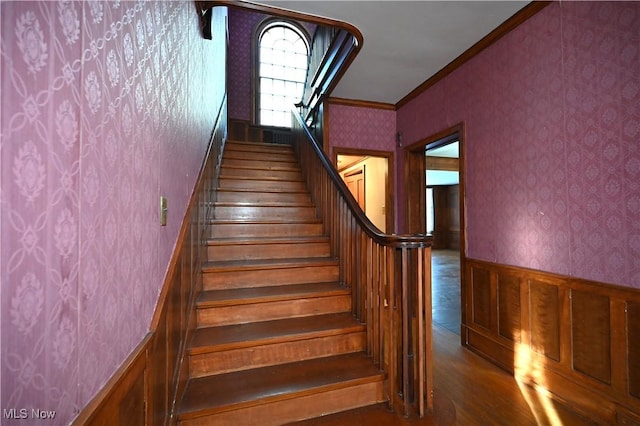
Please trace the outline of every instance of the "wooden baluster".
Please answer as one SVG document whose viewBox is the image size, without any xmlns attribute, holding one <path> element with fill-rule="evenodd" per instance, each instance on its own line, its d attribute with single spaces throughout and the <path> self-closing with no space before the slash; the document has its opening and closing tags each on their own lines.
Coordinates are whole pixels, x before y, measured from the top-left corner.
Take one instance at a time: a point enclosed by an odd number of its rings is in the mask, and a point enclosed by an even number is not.
<svg viewBox="0 0 640 426">
<path fill-rule="evenodd" d="M 402 272 L 401 284 L 402 290 L 402 367 L 403 387 L 402 391 L 403 395 L 403 408 L 405 417 L 409 415 L 408 407 L 409 407 L 409 378 L 410 360 L 409 358 L 410 348 L 409 334 L 410 320 L 408 284 L 409 283 L 408 274 L 408 263 L 407 249 L 403 246 L 401 249 L 401 259 L 402 259 L 400 267 Z"/>
<path fill-rule="evenodd" d="M 423 417 L 425 413 L 424 403 L 425 399 L 425 348 L 426 346 L 424 337 L 425 331 L 425 310 L 423 289 L 424 273 L 424 269 L 423 265 L 424 259 L 424 248 L 418 248 L 417 282 L 416 285 L 417 295 L 418 340 L 418 376 L 416 381 L 418 385 L 418 412 L 420 417 Z"/>
<path fill-rule="evenodd" d="M 387 310 L 388 320 L 388 327 L 387 336 L 388 344 L 386 345 L 389 361 L 387 368 L 389 378 L 388 395 L 391 406 L 394 410 L 396 406 L 397 384 L 397 337 L 395 324 L 397 308 L 395 282 L 395 249 L 391 247 L 385 247 L 387 270 L 388 295 L 389 305 Z"/>
<path fill-rule="evenodd" d="M 424 247 L 423 252 L 424 259 L 423 262 L 424 271 L 423 276 L 425 302 L 424 300 L 425 323 L 425 359 L 426 393 L 427 405 L 426 407 L 427 411 L 432 412 L 434 407 L 433 400 L 433 339 L 432 316 L 432 299 L 431 266 L 431 247 Z"/>
</svg>

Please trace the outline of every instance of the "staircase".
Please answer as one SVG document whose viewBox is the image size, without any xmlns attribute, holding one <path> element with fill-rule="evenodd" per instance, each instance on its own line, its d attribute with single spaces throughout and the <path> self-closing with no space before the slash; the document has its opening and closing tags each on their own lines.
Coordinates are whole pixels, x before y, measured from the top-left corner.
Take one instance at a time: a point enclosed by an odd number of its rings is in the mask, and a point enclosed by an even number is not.
<svg viewBox="0 0 640 426">
<path fill-rule="evenodd" d="M 203 270 L 203 290 L 197 301 L 197 327 L 189 349 L 189 379 L 178 411 L 177 420 L 180 425 L 279 425 L 377 403 L 384 400 L 383 384 L 385 377 L 365 354 L 365 325 L 358 323 L 351 315 L 351 292 L 339 283 L 339 263 L 331 254 L 329 239 L 325 236 L 291 147 L 286 145 L 228 141 L 224 153 L 211 239 L 208 244 L 208 261 Z"/>
</svg>

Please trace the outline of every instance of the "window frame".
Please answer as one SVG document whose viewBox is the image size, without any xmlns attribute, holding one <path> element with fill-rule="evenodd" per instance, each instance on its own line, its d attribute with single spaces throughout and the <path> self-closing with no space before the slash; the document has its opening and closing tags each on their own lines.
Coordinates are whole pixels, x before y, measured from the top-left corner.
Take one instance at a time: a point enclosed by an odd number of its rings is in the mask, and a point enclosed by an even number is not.
<svg viewBox="0 0 640 426">
<path fill-rule="evenodd" d="M 255 27 L 252 39 L 252 50 L 251 71 L 252 75 L 251 84 L 251 123 L 257 125 L 261 125 L 260 120 L 260 61 L 260 42 L 264 33 L 271 28 L 281 26 L 287 27 L 299 34 L 305 43 L 307 48 L 307 59 L 309 55 L 311 47 L 311 38 L 306 28 L 299 23 L 291 20 L 275 17 L 271 17 L 263 20 L 260 24 Z M 274 126 L 266 125 L 270 127 L 281 127 L 279 126 Z M 307 65 L 307 73 L 308 71 L 308 63 Z"/>
</svg>

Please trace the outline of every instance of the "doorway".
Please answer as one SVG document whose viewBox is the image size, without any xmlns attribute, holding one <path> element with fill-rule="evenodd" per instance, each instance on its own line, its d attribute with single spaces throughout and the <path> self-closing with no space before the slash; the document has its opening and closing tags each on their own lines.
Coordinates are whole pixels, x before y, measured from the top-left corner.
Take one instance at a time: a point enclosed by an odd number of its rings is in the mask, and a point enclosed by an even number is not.
<svg viewBox="0 0 640 426">
<path fill-rule="evenodd" d="M 393 152 L 342 148 L 334 148 L 334 164 L 356 200 L 370 221 L 384 233 L 392 233 L 394 229 L 393 189 L 394 163 Z"/>
<path fill-rule="evenodd" d="M 435 323 L 461 336 L 461 327 L 465 322 L 464 298 L 463 269 L 465 248 L 464 225 L 464 130 L 462 125 L 458 125 L 409 146 L 406 152 L 407 200 L 407 224 L 409 233 L 428 233 L 433 236 L 432 255 L 432 316 Z"/>
</svg>

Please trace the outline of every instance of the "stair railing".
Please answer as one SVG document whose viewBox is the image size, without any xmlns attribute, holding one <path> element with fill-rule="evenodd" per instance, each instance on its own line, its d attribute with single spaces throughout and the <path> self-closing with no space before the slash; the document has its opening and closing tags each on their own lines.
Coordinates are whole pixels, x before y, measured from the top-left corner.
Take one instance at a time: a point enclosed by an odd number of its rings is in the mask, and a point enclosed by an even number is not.
<svg viewBox="0 0 640 426">
<path fill-rule="evenodd" d="M 357 37 L 359 33 L 353 34 L 353 29 L 333 26 L 318 25 L 314 33 L 311 46 L 308 66 L 302 100 L 298 105 L 307 124 L 312 127 L 317 120 L 321 103 L 337 82 L 337 78 L 346 68 L 357 52 L 362 43 L 362 39 Z"/>
<path fill-rule="evenodd" d="M 352 291 L 352 313 L 360 321 L 366 324 L 367 352 L 382 371 L 388 373 L 385 385 L 386 398 L 391 408 L 408 416 L 417 414 L 421 417 L 433 409 L 433 378 L 431 292 L 431 238 L 424 235 L 389 235 L 381 233 L 364 214 L 334 167 L 308 128 L 299 113 L 293 112 L 293 146 L 309 188 L 332 244 L 332 254 L 340 260 L 340 279 Z"/>
</svg>

